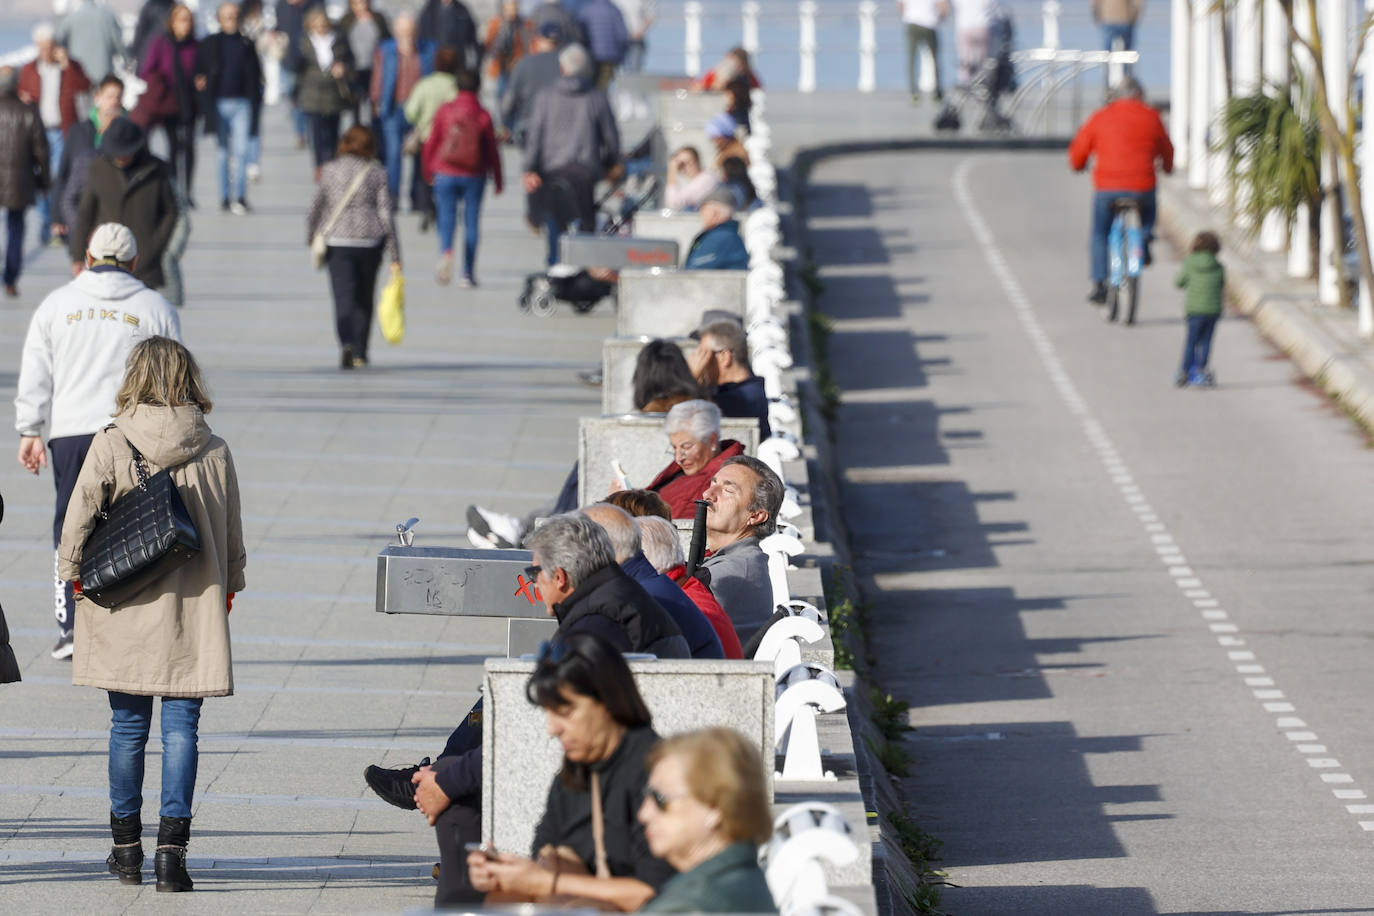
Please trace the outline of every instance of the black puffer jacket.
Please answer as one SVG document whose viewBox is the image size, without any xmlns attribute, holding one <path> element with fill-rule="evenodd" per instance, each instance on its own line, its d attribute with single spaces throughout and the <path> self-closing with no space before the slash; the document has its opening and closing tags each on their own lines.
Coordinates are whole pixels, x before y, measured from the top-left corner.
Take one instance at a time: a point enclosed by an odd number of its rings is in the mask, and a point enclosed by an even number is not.
<svg viewBox="0 0 1374 916">
<path fill-rule="evenodd" d="M 0 209 L 21 210 L 33 204 L 36 198 L 36 192 L 46 190 L 50 186 L 49 148 L 37 107 L 21 102 L 14 94 L 0 96 Z"/>
<path fill-rule="evenodd" d="M 618 564 L 612 564 L 589 575 L 567 599 L 553 607 L 559 623 L 558 633 L 561 638 L 576 632 L 592 632 L 606 639 L 622 651 L 653 654 L 661 658 L 691 658 L 690 648 L 674 620 L 642 586 L 629 577 Z"/>
<path fill-rule="evenodd" d="M 143 149 L 128 170 L 118 168 L 107 155 L 99 155 L 91 161 L 86 182 L 70 237 L 70 255 L 74 262 L 84 260 L 86 245 L 95 227 L 108 222 L 122 223 L 131 230 L 139 247 L 134 275 L 152 289 L 165 286 L 161 258 L 168 245 L 178 214 L 178 208 L 167 164 Z"/>
</svg>

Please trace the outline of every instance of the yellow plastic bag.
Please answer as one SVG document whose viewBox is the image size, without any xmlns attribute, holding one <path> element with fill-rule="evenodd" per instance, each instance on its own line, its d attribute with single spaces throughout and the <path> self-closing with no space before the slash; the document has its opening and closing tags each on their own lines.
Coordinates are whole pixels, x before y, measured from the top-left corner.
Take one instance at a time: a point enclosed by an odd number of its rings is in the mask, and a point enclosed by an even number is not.
<svg viewBox="0 0 1374 916">
<path fill-rule="evenodd" d="M 400 272 L 392 275 L 383 290 L 377 311 L 379 327 L 384 338 L 393 345 L 401 343 L 405 332 L 404 305 L 404 279 Z"/>
</svg>

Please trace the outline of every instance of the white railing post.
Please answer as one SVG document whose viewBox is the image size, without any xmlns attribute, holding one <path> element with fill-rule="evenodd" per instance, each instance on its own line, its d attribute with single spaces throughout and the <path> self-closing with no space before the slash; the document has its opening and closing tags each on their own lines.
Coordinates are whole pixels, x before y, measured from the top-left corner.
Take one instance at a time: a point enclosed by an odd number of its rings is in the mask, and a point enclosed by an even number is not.
<svg viewBox="0 0 1374 916">
<path fill-rule="evenodd" d="M 700 75 L 701 69 L 702 34 L 701 27 L 702 4 L 697 0 L 690 0 L 684 6 L 685 28 L 685 71 L 688 76 L 694 78 Z"/>
<path fill-rule="evenodd" d="M 1334 306 L 1340 303 L 1340 268 L 1337 260 L 1344 257 L 1343 228 L 1338 232 L 1332 228 L 1334 223 L 1343 223 L 1343 215 L 1338 208 L 1338 196 L 1331 191 L 1341 182 L 1341 168 L 1332 164 L 1331 157 L 1324 148 L 1321 163 L 1324 192 L 1319 229 L 1318 291 L 1320 304 Z M 1348 57 L 1346 35 L 1346 0 L 1328 0 L 1319 6 L 1325 77 L 1330 109 L 1334 115 L 1338 129 L 1345 130 Z"/>
<path fill-rule="evenodd" d="M 1206 137 L 1209 160 L 1207 168 L 1209 199 L 1213 205 L 1223 205 L 1229 200 L 1229 186 L 1227 174 L 1227 157 L 1223 148 L 1213 145 L 1220 133 L 1219 123 L 1227 101 L 1226 42 L 1226 24 L 1222 8 L 1213 6 L 1209 16 L 1210 68 L 1207 74 L 1208 99 L 1207 122 L 1209 132 Z M 1216 133 L 1210 132 L 1215 127 Z"/>
<path fill-rule="evenodd" d="M 1191 24 L 1191 67 L 1188 144 L 1188 186 L 1196 191 L 1208 188 L 1208 135 L 1210 116 L 1210 83 L 1212 43 L 1210 37 L 1211 15 L 1209 3 L 1194 1 Z"/>
<path fill-rule="evenodd" d="M 814 93 L 816 82 L 815 62 L 816 42 L 816 30 L 815 19 L 817 8 L 816 0 L 803 0 L 799 5 L 800 27 L 799 54 L 800 53 L 798 90 L 803 93 Z"/>
<path fill-rule="evenodd" d="M 742 37 L 741 46 L 751 55 L 756 55 L 759 47 L 759 19 L 760 6 L 757 0 L 746 0 L 741 4 L 742 27 Z"/>
<path fill-rule="evenodd" d="M 1169 126 L 1170 136 L 1175 152 L 1175 168 L 1181 170 L 1189 165 L 1190 88 L 1189 84 L 1191 47 L 1191 38 L 1189 0 L 1171 0 L 1170 86 L 1170 103 Z"/>
<path fill-rule="evenodd" d="M 1361 277 L 1358 310 L 1358 330 L 1361 335 L 1367 337 L 1374 335 L 1374 289 Z M 1362 130 L 1364 134 L 1361 153 L 1361 175 L 1374 177 L 1374 126 L 1367 111 Z M 1362 181 L 1364 218 L 1366 227 L 1374 226 L 1374 178 Z M 1362 63 L 1362 75 L 1365 100 L 1374 99 L 1374 61 L 1366 50 Z M 1365 0 L 1365 10 L 1367 14 L 1374 13 L 1374 0 Z"/>
<path fill-rule="evenodd" d="M 1237 97 L 1251 97 L 1260 90 L 1260 5 L 1254 0 L 1246 0 L 1235 5 L 1232 35 L 1232 49 L 1234 92 Z M 1247 228 L 1254 223 L 1246 212 L 1250 193 L 1245 185 L 1239 185 L 1235 191 L 1236 220 Z"/>
<path fill-rule="evenodd" d="M 860 92 L 871 93 L 876 89 L 876 54 L 877 48 L 875 23 L 878 5 L 872 0 L 862 0 L 859 5 L 859 50 L 860 58 L 858 87 Z"/>
<path fill-rule="evenodd" d="M 1263 0 L 1263 37 L 1262 58 L 1263 90 L 1268 94 L 1286 92 L 1290 77 L 1290 49 L 1287 22 L 1280 0 Z M 1276 253 L 1283 250 L 1287 241 L 1288 228 L 1281 213 L 1273 210 L 1262 221 L 1258 244 L 1262 251 Z"/>
<path fill-rule="evenodd" d="M 1047 49 L 1058 50 L 1060 46 L 1059 25 L 1059 15 L 1061 11 L 1060 3 L 1056 0 L 1045 0 L 1042 9 L 1042 46 Z"/>
</svg>

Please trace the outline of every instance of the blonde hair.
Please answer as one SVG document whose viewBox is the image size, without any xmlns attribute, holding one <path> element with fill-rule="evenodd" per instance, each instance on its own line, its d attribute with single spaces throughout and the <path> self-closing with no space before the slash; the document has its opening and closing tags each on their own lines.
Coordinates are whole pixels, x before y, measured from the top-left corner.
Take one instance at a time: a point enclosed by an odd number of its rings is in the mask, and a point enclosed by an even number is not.
<svg viewBox="0 0 1374 916">
<path fill-rule="evenodd" d="M 195 359 L 182 344 L 169 338 L 155 336 L 143 340 L 134 346 L 127 359 L 125 377 L 116 396 L 116 413 L 132 412 L 140 404 L 171 407 L 193 405 L 208 414 L 213 406 Z"/>
<path fill-rule="evenodd" d="M 645 761 L 649 771 L 660 761 L 673 756 L 683 758 L 688 789 L 695 799 L 720 813 L 720 831 L 733 842 L 766 843 L 772 834 L 772 819 L 763 762 L 758 749 L 739 732 L 729 728 L 718 727 L 685 733 L 662 740 L 651 748 Z"/>
</svg>

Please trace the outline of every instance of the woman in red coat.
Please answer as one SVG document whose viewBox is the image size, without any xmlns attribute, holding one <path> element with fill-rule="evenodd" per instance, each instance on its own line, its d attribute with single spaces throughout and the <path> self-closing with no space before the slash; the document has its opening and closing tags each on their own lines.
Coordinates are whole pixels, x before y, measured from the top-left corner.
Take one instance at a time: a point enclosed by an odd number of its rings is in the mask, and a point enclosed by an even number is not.
<svg viewBox="0 0 1374 916">
<path fill-rule="evenodd" d="M 673 518 L 693 518 L 695 514 L 695 500 L 701 497 L 717 470 L 730 458 L 745 453 L 743 444 L 735 440 L 720 440 L 721 413 L 716 405 L 706 400 L 690 400 L 679 403 L 670 409 L 664 423 L 664 431 L 670 442 L 669 452 L 674 459 L 646 488 L 658 492 L 669 505 Z"/>
</svg>

